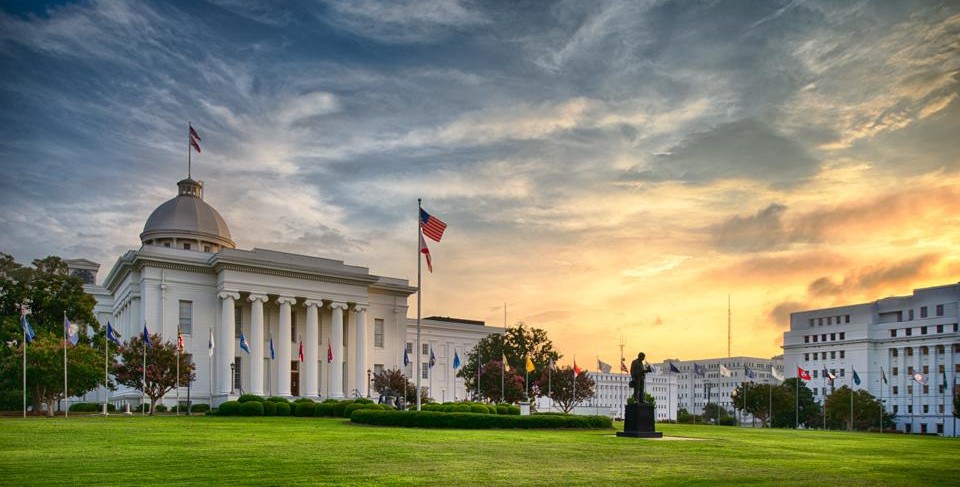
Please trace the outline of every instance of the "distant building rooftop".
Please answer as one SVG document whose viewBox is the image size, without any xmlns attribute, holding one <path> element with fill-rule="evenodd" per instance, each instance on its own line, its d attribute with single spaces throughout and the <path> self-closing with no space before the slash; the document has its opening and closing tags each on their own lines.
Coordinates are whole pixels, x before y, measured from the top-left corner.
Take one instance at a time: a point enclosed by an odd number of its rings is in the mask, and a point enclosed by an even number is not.
<svg viewBox="0 0 960 487">
<path fill-rule="evenodd" d="M 423 319 L 443 322 L 454 323 L 458 323 L 475 325 L 480 326 L 485 326 L 485 321 L 463 319 L 459 318 L 445 317 L 435 316 L 431 316 Z"/>
</svg>

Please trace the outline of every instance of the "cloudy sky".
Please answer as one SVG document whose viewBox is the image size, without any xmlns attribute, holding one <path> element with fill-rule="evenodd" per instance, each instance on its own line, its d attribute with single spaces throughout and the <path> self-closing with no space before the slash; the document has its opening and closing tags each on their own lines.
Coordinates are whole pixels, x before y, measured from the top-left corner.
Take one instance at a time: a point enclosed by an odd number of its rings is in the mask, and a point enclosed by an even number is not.
<svg viewBox="0 0 960 487">
<path fill-rule="evenodd" d="M 193 176 L 206 182 L 206 199 L 225 217 L 240 248 L 258 247 L 341 259 L 380 274 L 416 280 L 416 199 L 450 225 L 441 244 L 431 244 L 435 272 L 424 279 L 424 315 L 458 316 L 501 325 L 506 302 L 508 319 L 546 328 L 568 363 L 616 362 L 621 334 L 629 355 L 642 348 L 652 360 L 726 356 L 727 298 L 731 296 L 734 355 L 778 355 L 790 312 L 907 294 L 917 287 L 957 282 L 960 274 L 960 99 L 960 6 L 953 2 L 889 1 L 576 1 L 544 2 L 431 0 L 280 3 L 254 0 L 41 2 L 8 0 L 0 4 L 0 249 L 23 262 L 47 255 L 95 259 L 107 269 L 125 250 L 138 247 L 143 223 L 154 208 L 175 194 L 176 182 L 186 175 L 186 123 L 190 119 L 203 137 L 203 154 L 194 159 Z"/>
</svg>

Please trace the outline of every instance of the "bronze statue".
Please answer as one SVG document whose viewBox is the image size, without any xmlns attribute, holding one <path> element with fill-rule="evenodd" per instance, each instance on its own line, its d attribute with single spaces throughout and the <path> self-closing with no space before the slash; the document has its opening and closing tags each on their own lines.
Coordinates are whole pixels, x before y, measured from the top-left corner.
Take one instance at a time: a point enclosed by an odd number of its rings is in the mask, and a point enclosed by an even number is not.
<svg viewBox="0 0 960 487">
<path fill-rule="evenodd" d="M 652 367 L 645 362 L 645 354 L 639 351 L 637 359 L 633 360 L 630 368 L 631 380 L 628 385 L 634 389 L 634 398 L 637 403 L 645 403 L 645 374 L 652 371 Z"/>
</svg>

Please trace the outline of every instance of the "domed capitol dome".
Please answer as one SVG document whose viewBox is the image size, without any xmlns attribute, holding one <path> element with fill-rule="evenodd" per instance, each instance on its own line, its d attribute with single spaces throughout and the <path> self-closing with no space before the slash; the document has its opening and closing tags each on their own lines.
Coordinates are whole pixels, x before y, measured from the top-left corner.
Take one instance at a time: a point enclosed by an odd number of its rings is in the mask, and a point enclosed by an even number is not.
<svg viewBox="0 0 960 487">
<path fill-rule="evenodd" d="M 208 252 L 217 252 L 222 248 L 236 248 L 227 224 L 219 213 L 202 199 L 203 184 L 188 177 L 178 182 L 179 191 L 176 197 L 165 202 L 155 209 L 147 220 L 140 238 L 143 245 L 156 245 L 175 248 Z"/>
</svg>

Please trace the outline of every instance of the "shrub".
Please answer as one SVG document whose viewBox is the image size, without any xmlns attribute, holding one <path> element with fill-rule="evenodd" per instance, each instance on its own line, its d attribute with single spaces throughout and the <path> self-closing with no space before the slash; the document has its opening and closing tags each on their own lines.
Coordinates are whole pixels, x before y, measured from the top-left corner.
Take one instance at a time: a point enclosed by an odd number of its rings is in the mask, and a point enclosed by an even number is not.
<svg viewBox="0 0 960 487">
<path fill-rule="evenodd" d="M 508 413 L 508 409 L 507 405 L 501 404 L 499 404 L 495 406 L 496 412 L 496 414 L 501 415 L 507 415 Z"/>
<path fill-rule="evenodd" d="M 383 405 L 372 403 L 368 403 L 370 404 L 364 404 L 362 409 L 367 410 L 376 410 L 383 411 L 388 410 L 385 405 Z"/>
<path fill-rule="evenodd" d="M 263 404 L 259 401 L 251 400 L 241 404 L 239 409 L 240 415 L 245 416 L 264 416 L 264 409 Z"/>
<path fill-rule="evenodd" d="M 331 398 L 329 398 L 327 399 L 322 402 L 326 404 L 331 404 L 339 402 L 339 400 Z"/>
<path fill-rule="evenodd" d="M 352 413 L 350 422 L 384 426 L 394 426 L 438 428 L 479 429 L 612 429 L 612 419 L 605 416 L 544 415 L 521 416 L 517 415 L 500 415 L 465 413 L 445 413 L 436 411 L 404 412 L 359 410 Z"/>
<path fill-rule="evenodd" d="M 298 403 L 316 403 L 312 399 L 304 397 L 302 397 L 297 399 L 293 402 Z"/>
<path fill-rule="evenodd" d="M 364 404 L 372 404 L 375 402 L 370 399 L 364 398 L 358 398 L 354 400 L 355 403 Z"/>
<path fill-rule="evenodd" d="M 510 415 L 520 415 L 521 412 L 519 407 L 514 405 L 508 405 L 507 408 L 507 414 Z"/>
<path fill-rule="evenodd" d="M 474 413 L 487 414 L 491 411 L 489 409 L 486 405 L 480 404 L 473 404 L 471 405 L 470 406 L 470 411 Z"/>
<path fill-rule="evenodd" d="M 274 396 L 269 397 L 265 400 L 277 403 L 289 403 L 289 402 L 286 398 Z"/>
<path fill-rule="evenodd" d="M 218 415 L 223 416 L 234 416 L 239 414 L 240 408 L 240 403 L 237 401 L 226 401 L 218 406 Z"/>
<path fill-rule="evenodd" d="M 339 417 L 345 417 L 344 410 L 348 405 L 353 404 L 354 400 L 341 400 L 334 404 L 334 416 Z"/>
<path fill-rule="evenodd" d="M 276 416 L 289 416 L 291 409 L 289 403 L 285 402 L 275 402 L 276 406 Z"/>
<path fill-rule="evenodd" d="M 155 412 L 166 412 L 168 411 L 168 407 L 163 404 L 157 404 L 155 407 Z"/>
<path fill-rule="evenodd" d="M 103 408 L 102 403 L 73 403 L 69 408 L 69 412 L 92 412 L 97 413 L 102 412 Z M 108 404 L 108 412 L 114 412 L 117 410 L 113 404 Z"/>
<path fill-rule="evenodd" d="M 309 417 L 314 416 L 315 406 L 315 402 L 311 401 L 309 402 L 297 402 L 296 405 L 295 410 L 293 410 L 294 415 L 300 417 Z"/>
<path fill-rule="evenodd" d="M 350 417 L 353 412 L 359 409 L 362 409 L 367 405 L 355 402 L 354 403 L 346 405 L 342 414 L 343 417 Z"/>
<path fill-rule="evenodd" d="M 201 413 L 206 412 L 210 410 L 210 408 L 209 404 L 201 403 L 196 403 L 198 404 L 193 404 L 189 410 L 193 413 Z"/>
<path fill-rule="evenodd" d="M 263 409 L 263 416 L 277 416 L 277 404 L 271 401 L 265 401 L 262 403 Z"/>
<path fill-rule="evenodd" d="M 329 417 L 334 416 L 334 403 L 329 402 L 325 401 L 326 402 L 316 404 L 314 408 L 314 416 L 319 417 Z"/>
<path fill-rule="evenodd" d="M 238 398 L 238 402 L 244 403 L 252 401 L 263 402 L 266 400 L 261 396 L 253 394 L 243 394 Z"/>
</svg>

